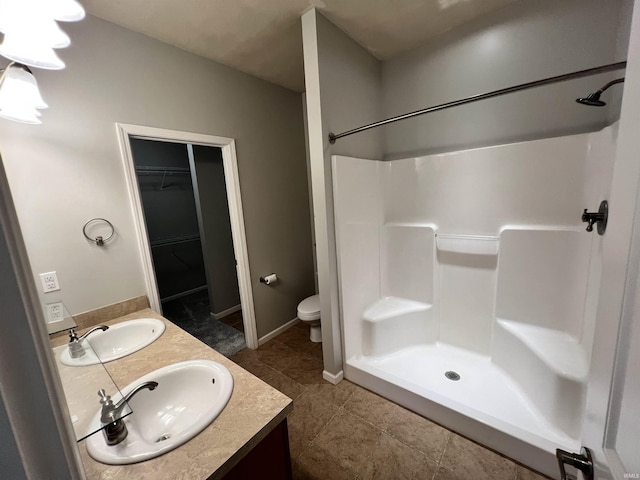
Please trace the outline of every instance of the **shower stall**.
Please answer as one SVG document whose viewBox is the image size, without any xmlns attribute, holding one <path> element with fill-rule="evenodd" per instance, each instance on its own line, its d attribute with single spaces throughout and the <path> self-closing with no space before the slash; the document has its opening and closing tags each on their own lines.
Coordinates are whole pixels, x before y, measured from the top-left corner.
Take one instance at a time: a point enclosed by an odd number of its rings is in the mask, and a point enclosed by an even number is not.
<svg viewBox="0 0 640 480">
<path fill-rule="evenodd" d="M 601 201 L 608 198 L 615 154 L 616 124 L 598 132 L 517 143 L 384 162 L 339 156 L 332 157 L 334 202 L 340 302 L 346 377 L 401 404 L 516 458 L 527 458 L 529 464 L 550 475 L 558 470 L 551 460 L 556 448 L 579 451 L 601 268 L 601 235 L 586 231 L 580 217 L 585 208 L 596 211 Z"/>
</svg>

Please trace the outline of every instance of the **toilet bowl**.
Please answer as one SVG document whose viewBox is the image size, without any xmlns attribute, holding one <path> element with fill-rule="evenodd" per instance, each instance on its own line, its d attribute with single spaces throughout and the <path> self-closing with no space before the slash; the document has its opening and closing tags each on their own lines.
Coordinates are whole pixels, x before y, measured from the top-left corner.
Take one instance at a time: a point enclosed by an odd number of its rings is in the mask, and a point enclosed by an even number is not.
<svg viewBox="0 0 640 480">
<path fill-rule="evenodd" d="M 320 306 L 319 295 L 317 294 L 307 298 L 300 302 L 297 308 L 297 317 L 304 322 L 310 325 L 310 341 L 317 343 L 322 342 L 322 338 L 320 322 Z"/>
</svg>

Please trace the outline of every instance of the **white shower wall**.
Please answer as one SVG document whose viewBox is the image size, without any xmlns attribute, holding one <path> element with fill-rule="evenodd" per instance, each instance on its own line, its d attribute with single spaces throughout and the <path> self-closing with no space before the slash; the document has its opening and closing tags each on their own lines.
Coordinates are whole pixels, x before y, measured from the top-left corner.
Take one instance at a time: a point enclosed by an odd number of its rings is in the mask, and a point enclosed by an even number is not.
<svg viewBox="0 0 640 480">
<path fill-rule="evenodd" d="M 428 397 L 431 390 L 450 389 L 449 384 L 425 378 L 429 369 L 403 364 L 403 358 L 431 365 L 429 349 L 445 359 L 460 353 L 460 365 L 485 364 L 497 382 L 513 384 L 513 399 L 524 398 L 521 406 L 502 405 L 490 396 L 481 401 L 473 392 L 464 392 L 463 381 L 448 396 L 464 403 L 465 396 L 475 397 L 474 407 L 496 420 L 494 426 L 548 451 L 555 446 L 572 446 L 579 439 L 596 307 L 593 292 L 598 291 L 600 236 L 587 233 L 580 218 L 583 209 L 597 210 L 600 201 L 607 198 L 612 173 L 616 126 L 592 133 L 384 162 L 333 156 L 334 195 L 341 307 L 347 378 L 359 369 L 381 377 L 381 386 L 385 381 Z M 454 409 L 443 390 L 433 392 L 442 404 Z M 519 411 L 535 411 L 537 416 L 526 420 Z M 536 422 L 546 425 L 532 435 Z M 376 381 L 365 386 L 376 390 Z M 504 422 L 518 428 L 504 427 Z"/>
</svg>

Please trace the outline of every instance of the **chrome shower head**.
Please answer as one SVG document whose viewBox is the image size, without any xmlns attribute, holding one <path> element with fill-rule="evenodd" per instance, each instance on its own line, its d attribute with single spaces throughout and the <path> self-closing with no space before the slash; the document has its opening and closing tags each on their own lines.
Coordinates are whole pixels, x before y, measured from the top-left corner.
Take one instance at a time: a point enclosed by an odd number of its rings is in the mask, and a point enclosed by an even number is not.
<svg viewBox="0 0 640 480">
<path fill-rule="evenodd" d="M 597 91 L 588 95 L 587 97 L 577 98 L 575 101 L 584 105 L 593 106 L 597 106 L 601 107 L 606 105 L 606 102 L 600 100 L 600 97 L 603 92 L 613 85 L 624 82 L 624 77 L 612 81 L 607 84 Z"/>
</svg>

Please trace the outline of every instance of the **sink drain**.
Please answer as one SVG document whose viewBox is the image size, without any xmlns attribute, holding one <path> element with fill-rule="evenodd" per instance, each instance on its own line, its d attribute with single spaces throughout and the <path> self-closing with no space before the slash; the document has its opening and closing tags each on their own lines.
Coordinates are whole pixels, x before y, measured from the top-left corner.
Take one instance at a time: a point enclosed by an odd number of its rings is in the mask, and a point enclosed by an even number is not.
<svg viewBox="0 0 640 480">
<path fill-rule="evenodd" d="M 171 439 L 171 434 L 164 434 L 158 438 L 155 442 L 156 443 L 158 443 L 169 439 L 170 437 Z"/>
<path fill-rule="evenodd" d="M 453 381 L 457 381 L 461 378 L 459 374 L 454 371 L 448 371 L 444 374 L 446 378 Z"/>
</svg>

